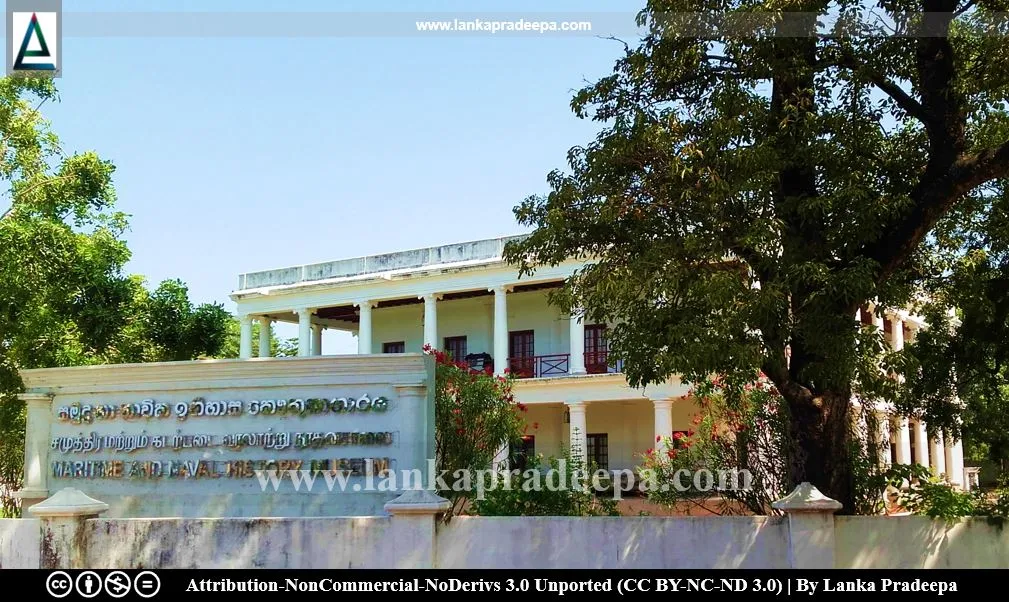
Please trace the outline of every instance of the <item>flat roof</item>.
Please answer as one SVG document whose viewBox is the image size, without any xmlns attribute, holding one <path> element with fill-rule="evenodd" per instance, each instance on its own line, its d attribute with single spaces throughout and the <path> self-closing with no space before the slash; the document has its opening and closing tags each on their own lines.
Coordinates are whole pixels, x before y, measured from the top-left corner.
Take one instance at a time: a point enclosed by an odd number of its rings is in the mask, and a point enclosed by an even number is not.
<svg viewBox="0 0 1009 602">
<path fill-rule="evenodd" d="M 478 261 L 489 262 L 502 259 L 505 245 L 510 241 L 524 239 L 527 235 L 510 236 L 444 245 L 310 264 L 239 274 L 238 291 L 268 287 L 282 286 L 397 271 L 417 270 L 432 266 L 450 267 L 454 264 L 465 264 Z"/>
</svg>

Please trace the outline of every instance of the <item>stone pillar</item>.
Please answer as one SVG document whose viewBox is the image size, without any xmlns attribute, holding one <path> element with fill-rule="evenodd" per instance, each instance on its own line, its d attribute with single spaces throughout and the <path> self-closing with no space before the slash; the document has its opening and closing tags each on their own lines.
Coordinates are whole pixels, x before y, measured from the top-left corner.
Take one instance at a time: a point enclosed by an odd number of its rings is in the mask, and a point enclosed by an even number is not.
<svg viewBox="0 0 1009 602">
<path fill-rule="evenodd" d="M 392 562 L 384 568 L 413 569 L 428 569 L 437 568 L 436 545 L 436 523 L 439 515 L 450 509 L 451 502 L 427 489 L 411 489 L 386 504 L 384 508 L 392 517 L 391 528 L 380 545 L 382 558 L 387 558 Z"/>
<path fill-rule="evenodd" d="M 587 464 L 586 434 L 586 403 L 583 401 L 570 401 L 566 403 L 569 415 L 569 419 L 570 447 L 572 458 Z"/>
<path fill-rule="evenodd" d="M 322 355 L 322 339 L 323 327 L 319 324 L 312 324 L 312 342 L 311 355 L 316 356 Z"/>
<path fill-rule="evenodd" d="M 507 297 L 508 289 L 504 285 L 492 289 L 494 296 L 494 324 L 493 351 L 494 371 L 495 375 L 503 375 L 509 366 L 508 355 L 508 331 Z"/>
<path fill-rule="evenodd" d="M 41 527 L 41 569 L 78 569 L 87 568 L 87 548 L 88 542 L 86 520 L 97 517 L 108 509 L 108 505 L 103 502 L 93 499 L 76 489 L 67 487 L 61 490 L 51 497 L 28 508 L 29 513 L 40 519 Z"/>
<path fill-rule="evenodd" d="M 423 343 L 439 350 L 442 346 L 438 339 L 437 316 L 437 303 L 441 296 L 433 293 L 429 293 L 420 297 L 424 303 Z M 451 358 L 455 361 L 464 361 L 465 358 Z"/>
<path fill-rule="evenodd" d="M 901 417 L 898 420 L 898 428 L 896 434 L 896 463 L 907 465 L 911 464 L 911 446 L 909 422 L 907 418 Z"/>
<path fill-rule="evenodd" d="M 936 477 L 941 479 L 945 479 L 946 472 L 945 451 L 944 441 L 942 431 L 935 433 L 935 438 L 930 441 L 930 455 L 932 470 Z"/>
<path fill-rule="evenodd" d="M 239 316 L 240 322 L 240 347 L 239 358 L 246 359 L 252 357 L 252 318 L 249 314 L 244 314 Z"/>
<path fill-rule="evenodd" d="M 947 469 L 950 476 L 951 485 L 958 486 L 966 490 L 967 488 L 964 477 L 964 469 L 963 446 L 962 439 L 958 439 L 949 446 L 950 454 L 947 464 Z"/>
<path fill-rule="evenodd" d="M 298 357 L 303 357 L 311 355 L 312 322 L 311 321 L 312 316 L 316 311 L 311 308 L 302 308 L 295 310 L 299 317 Z"/>
<path fill-rule="evenodd" d="M 355 304 L 359 309 L 358 348 L 358 354 L 373 354 L 372 339 L 372 310 L 374 305 L 372 301 L 368 300 L 363 300 Z"/>
<path fill-rule="evenodd" d="M 915 432 L 915 451 L 916 463 L 929 468 L 929 442 L 927 430 L 925 423 L 919 420 L 914 424 Z"/>
<path fill-rule="evenodd" d="M 672 400 L 668 399 L 652 400 L 654 412 L 654 426 L 656 445 L 656 449 L 666 441 L 671 440 L 672 434 L 672 414 L 671 412 Z"/>
<path fill-rule="evenodd" d="M 584 318 L 582 314 L 579 310 L 574 310 L 570 316 L 569 325 L 570 323 L 569 366 L 569 374 L 586 374 L 585 357 L 584 335 L 585 331 Z"/>
<path fill-rule="evenodd" d="M 772 503 L 772 507 L 786 514 L 788 522 L 789 536 L 788 558 L 790 567 L 794 569 L 834 569 L 835 528 L 833 514 L 842 508 L 842 503 L 825 496 L 809 482 L 802 482 L 786 497 Z"/>
<path fill-rule="evenodd" d="M 48 472 L 47 459 L 50 446 L 50 427 L 52 419 L 51 396 L 47 394 L 23 393 L 17 397 L 26 403 L 25 466 L 24 464 L 23 487 L 16 495 L 21 501 L 22 509 L 26 509 L 49 497 L 47 480 Z"/>
<path fill-rule="evenodd" d="M 271 357 L 271 330 L 272 320 L 267 317 L 263 316 L 258 318 L 260 328 L 259 335 L 259 342 L 258 357 Z"/>
<path fill-rule="evenodd" d="M 898 315 L 894 314 L 891 317 L 891 344 L 894 351 L 900 351 L 903 349 L 904 345 L 903 320 Z"/>
</svg>

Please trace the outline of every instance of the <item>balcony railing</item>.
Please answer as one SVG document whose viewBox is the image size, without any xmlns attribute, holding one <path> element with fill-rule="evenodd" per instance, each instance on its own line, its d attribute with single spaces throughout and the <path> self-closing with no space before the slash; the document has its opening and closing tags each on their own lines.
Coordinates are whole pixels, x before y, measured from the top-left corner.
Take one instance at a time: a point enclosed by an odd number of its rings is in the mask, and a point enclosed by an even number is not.
<svg viewBox="0 0 1009 602">
<path fill-rule="evenodd" d="M 509 358 L 508 363 L 509 372 L 517 378 L 534 378 L 566 375 L 570 373 L 570 354 L 556 354 L 540 356 L 518 357 Z M 593 374 L 620 373 L 623 367 L 621 360 L 617 360 L 614 366 L 609 366 L 608 352 L 588 352 L 584 354 L 586 373 Z"/>
<path fill-rule="evenodd" d="M 557 354 L 552 355 L 521 357 L 509 358 L 509 371 L 517 378 L 532 378 L 567 375 L 569 371 L 570 354 Z"/>
</svg>

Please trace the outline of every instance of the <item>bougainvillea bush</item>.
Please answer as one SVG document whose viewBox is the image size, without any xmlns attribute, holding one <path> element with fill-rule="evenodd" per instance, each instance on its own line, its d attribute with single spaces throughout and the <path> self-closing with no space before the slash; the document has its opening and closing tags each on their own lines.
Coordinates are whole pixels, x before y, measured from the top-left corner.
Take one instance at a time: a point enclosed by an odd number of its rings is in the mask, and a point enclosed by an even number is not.
<svg viewBox="0 0 1009 602">
<path fill-rule="evenodd" d="M 648 499 L 669 507 L 687 502 L 717 514 L 749 513 L 772 514 L 771 503 L 784 495 L 783 487 L 788 481 L 788 462 L 782 453 L 787 423 L 786 406 L 772 384 L 762 374 L 753 382 L 733 382 L 719 377 L 695 384 L 689 394 L 698 407 L 689 432 L 678 432 L 671 438 L 657 438 L 655 448 L 645 451 L 640 471 Z"/>
<path fill-rule="evenodd" d="M 447 516 L 458 513 L 476 493 L 471 479 L 466 476 L 478 471 L 491 469 L 496 455 L 505 445 L 514 446 L 520 441 L 524 431 L 523 405 L 515 402 L 512 391 L 513 379 L 509 376 L 495 376 L 488 371 L 471 370 L 465 363 L 456 361 L 444 352 L 425 346 L 424 351 L 436 358 L 435 426 L 436 456 L 438 471 L 445 471 L 444 486 L 439 486 L 438 494 L 453 502 L 452 510 Z"/>
</svg>

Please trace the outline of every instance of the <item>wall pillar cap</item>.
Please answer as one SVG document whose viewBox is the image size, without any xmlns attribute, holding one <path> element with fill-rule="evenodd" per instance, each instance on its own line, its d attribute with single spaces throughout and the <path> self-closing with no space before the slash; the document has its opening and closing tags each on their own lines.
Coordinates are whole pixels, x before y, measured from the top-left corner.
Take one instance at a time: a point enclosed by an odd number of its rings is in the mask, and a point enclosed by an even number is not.
<svg viewBox="0 0 1009 602">
<path fill-rule="evenodd" d="M 78 489 L 67 487 L 45 500 L 30 507 L 28 511 L 35 516 L 42 518 L 71 517 L 96 516 L 108 510 L 110 505 L 88 496 Z"/>
<path fill-rule="evenodd" d="M 839 502 L 822 494 L 818 489 L 809 482 L 802 482 L 792 492 L 783 498 L 772 503 L 772 508 L 788 513 L 834 513 L 844 506 Z"/>
<path fill-rule="evenodd" d="M 406 491 L 398 497 L 383 506 L 387 513 L 394 515 L 421 515 L 426 514 L 433 515 L 443 513 L 451 507 L 451 502 L 447 499 L 442 497 L 427 489 L 414 489 Z"/>
</svg>

